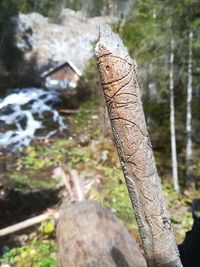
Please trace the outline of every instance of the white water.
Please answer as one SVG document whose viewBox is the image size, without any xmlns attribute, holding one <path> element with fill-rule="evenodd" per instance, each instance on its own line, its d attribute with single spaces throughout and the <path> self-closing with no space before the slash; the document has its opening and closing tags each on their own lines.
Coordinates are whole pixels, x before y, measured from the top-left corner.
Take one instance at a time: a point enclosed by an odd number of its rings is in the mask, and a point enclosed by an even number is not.
<svg viewBox="0 0 200 267">
<path fill-rule="evenodd" d="M 33 139 L 44 137 L 48 138 L 58 132 L 62 132 L 67 127 L 64 123 L 63 119 L 59 114 L 54 108 L 54 104 L 60 101 L 59 97 L 57 92 L 53 91 L 47 91 L 43 89 L 33 88 L 26 88 L 24 89 L 16 89 L 9 95 L 3 99 L 0 99 L 0 147 L 7 148 L 13 150 L 17 150 L 25 146 L 28 146 Z M 54 126 L 54 129 L 48 130 L 49 126 Z M 36 134 L 38 130 L 40 130 L 40 134 Z M 48 115 L 48 121 L 46 120 Z"/>
</svg>

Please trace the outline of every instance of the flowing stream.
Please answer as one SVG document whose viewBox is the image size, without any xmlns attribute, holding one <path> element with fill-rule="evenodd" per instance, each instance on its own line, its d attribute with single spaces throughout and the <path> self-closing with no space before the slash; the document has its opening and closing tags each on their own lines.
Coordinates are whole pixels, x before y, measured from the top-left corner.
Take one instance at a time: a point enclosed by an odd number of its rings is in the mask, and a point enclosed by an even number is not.
<svg viewBox="0 0 200 267">
<path fill-rule="evenodd" d="M 26 88 L 22 89 L 14 89 L 9 95 L 2 99 L 0 99 L 0 148 L 7 149 L 14 151 L 18 150 L 25 146 L 28 146 L 32 140 L 45 137 L 48 138 L 57 133 L 61 132 L 67 128 L 64 122 L 63 118 L 54 107 L 60 100 L 58 92 L 45 90 L 41 88 Z"/>
</svg>

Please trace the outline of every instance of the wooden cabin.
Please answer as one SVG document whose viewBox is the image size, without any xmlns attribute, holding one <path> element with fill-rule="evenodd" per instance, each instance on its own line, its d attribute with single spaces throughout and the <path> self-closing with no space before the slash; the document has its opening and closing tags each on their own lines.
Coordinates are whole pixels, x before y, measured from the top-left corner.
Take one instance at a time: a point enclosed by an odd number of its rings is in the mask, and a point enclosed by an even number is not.
<svg viewBox="0 0 200 267">
<path fill-rule="evenodd" d="M 79 80 L 81 75 L 82 75 L 80 70 L 72 63 L 68 61 L 64 63 L 51 68 L 46 71 L 44 71 L 41 75 L 43 82 L 43 86 L 44 86 L 49 89 L 59 89 L 57 90 L 71 88 L 76 88 L 78 81 Z"/>
</svg>

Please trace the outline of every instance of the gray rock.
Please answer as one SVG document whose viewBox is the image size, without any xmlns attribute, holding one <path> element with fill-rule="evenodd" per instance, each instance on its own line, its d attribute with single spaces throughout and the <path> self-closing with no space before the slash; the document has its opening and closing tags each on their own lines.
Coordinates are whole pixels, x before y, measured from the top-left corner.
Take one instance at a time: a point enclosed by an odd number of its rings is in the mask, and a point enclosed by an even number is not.
<svg viewBox="0 0 200 267">
<path fill-rule="evenodd" d="M 114 20 L 110 17 L 99 17 L 87 18 L 80 12 L 76 12 L 69 9 L 64 9 L 60 16 L 60 24 L 50 23 L 48 18 L 36 13 L 24 14 L 20 13 L 14 20 L 16 32 L 17 47 L 24 53 L 25 59 L 30 60 L 35 56 L 39 68 L 48 65 L 49 62 L 53 62 L 62 63 L 68 60 L 72 62 L 82 71 L 87 62 L 92 56 L 94 52 L 93 45 L 97 39 L 99 30 L 98 29 L 100 23 L 110 23 Z"/>
<path fill-rule="evenodd" d="M 101 205 L 87 201 L 79 202 L 70 204 L 66 203 L 61 207 L 61 213 L 57 229 L 58 255 L 58 267 L 145 267 L 146 263 L 136 242 L 125 228 L 111 211 L 102 207 Z"/>
</svg>

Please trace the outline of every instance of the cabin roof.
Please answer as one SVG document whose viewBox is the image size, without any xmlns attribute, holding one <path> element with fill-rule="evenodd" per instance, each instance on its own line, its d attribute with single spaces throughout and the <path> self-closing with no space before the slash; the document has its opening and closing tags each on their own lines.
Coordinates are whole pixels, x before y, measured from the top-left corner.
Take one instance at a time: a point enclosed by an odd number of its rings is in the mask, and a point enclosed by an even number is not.
<svg viewBox="0 0 200 267">
<path fill-rule="evenodd" d="M 45 71 L 41 73 L 41 77 L 44 78 L 48 76 L 54 72 L 62 68 L 66 65 L 69 65 L 74 71 L 78 76 L 81 76 L 82 74 L 80 70 L 71 62 L 69 61 L 67 61 L 61 64 L 56 64 L 56 65 L 51 67 L 47 70 L 45 70 Z"/>
</svg>

